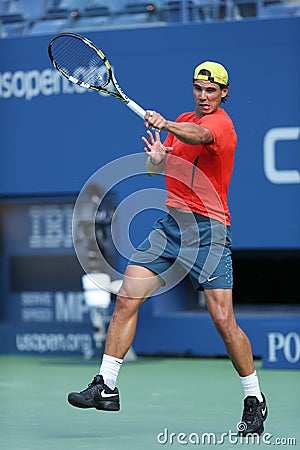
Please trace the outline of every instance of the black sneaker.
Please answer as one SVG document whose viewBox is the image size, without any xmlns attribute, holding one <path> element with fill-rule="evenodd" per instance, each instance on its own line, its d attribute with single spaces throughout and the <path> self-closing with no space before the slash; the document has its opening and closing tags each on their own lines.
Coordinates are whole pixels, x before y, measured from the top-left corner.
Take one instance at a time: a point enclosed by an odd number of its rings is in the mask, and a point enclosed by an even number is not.
<svg viewBox="0 0 300 450">
<path fill-rule="evenodd" d="M 111 390 L 104 382 L 102 375 L 96 375 L 93 380 L 86 389 L 80 392 L 71 392 L 68 396 L 68 402 L 72 405 L 79 408 L 95 408 L 98 410 L 114 411 L 118 411 L 120 407 L 119 393 L 117 388 Z"/>
<path fill-rule="evenodd" d="M 263 401 L 260 403 L 256 396 L 247 396 L 244 401 L 244 408 L 242 418 L 242 422 L 238 424 L 239 431 L 240 436 L 246 436 L 249 434 L 254 434 L 261 435 L 264 430 L 263 422 L 267 419 L 268 409 L 266 405 L 266 399 L 262 393 Z"/>
</svg>

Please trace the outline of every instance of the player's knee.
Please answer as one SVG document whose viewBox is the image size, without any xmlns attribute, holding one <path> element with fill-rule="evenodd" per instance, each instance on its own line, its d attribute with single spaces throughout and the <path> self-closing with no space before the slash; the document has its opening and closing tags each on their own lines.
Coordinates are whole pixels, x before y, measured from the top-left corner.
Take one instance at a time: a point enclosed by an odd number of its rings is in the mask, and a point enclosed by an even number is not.
<svg viewBox="0 0 300 450">
<path fill-rule="evenodd" d="M 227 311 L 222 311 L 213 316 L 213 320 L 216 328 L 224 340 L 230 340 L 232 335 L 235 331 L 236 322 L 235 324 L 235 322 Z"/>
<path fill-rule="evenodd" d="M 130 300 L 137 301 L 141 301 L 144 299 L 138 295 L 137 291 L 132 283 L 128 282 L 123 282 L 123 283 L 118 293 L 117 298 L 117 302 L 123 303 L 123 301 L 126 306 Z"/>
<path fill-rule="evenodd" d="M 123 289 L 122 289 L 117 296 L 116 301 L 116 306 L 115 311 L 120 312 L 124 314 L 131 315 L 131 314 L 136 312 L 140 306 L 142 302 L 142 299 L 134 298 L 132 296 L 129 292 Z"/>
</svg>

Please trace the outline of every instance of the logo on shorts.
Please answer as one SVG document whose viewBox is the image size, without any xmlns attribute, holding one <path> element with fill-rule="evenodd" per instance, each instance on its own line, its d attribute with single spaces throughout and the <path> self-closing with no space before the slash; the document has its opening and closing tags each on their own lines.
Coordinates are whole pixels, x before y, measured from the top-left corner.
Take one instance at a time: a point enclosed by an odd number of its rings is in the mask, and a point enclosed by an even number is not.
<svg viewBox="0 0 300 450">
<path fill-rule="evenodd" d="M 210 282 L 220 277 L 218 276 L 213 276 L 215 277 L 207 278 L 207 281 Z"/>
</svg>

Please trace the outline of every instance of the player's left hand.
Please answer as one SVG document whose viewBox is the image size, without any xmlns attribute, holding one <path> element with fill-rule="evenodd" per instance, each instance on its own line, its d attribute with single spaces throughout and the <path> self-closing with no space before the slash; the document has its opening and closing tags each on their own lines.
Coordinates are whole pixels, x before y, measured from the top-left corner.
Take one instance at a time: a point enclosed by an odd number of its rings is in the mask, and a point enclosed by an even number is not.
<svg viewBox="0 0 300 450">
<path fill-rule="evenodd" d="M 159 164 L 165 157 L 167 153 L 173 150 L 173 148 L 171 147 L 166 147 L 162 144 L 160 139 L 160 135 L 158 131 L 155 131 L 154 134 L 149 130 L 147 131 L 148 139 L 146 137 L 142 137 L 142 139 L 145 145 L 144 150 L 147 155 L 151 157 L 152 161 L 156 164 Z"/>
</svg>

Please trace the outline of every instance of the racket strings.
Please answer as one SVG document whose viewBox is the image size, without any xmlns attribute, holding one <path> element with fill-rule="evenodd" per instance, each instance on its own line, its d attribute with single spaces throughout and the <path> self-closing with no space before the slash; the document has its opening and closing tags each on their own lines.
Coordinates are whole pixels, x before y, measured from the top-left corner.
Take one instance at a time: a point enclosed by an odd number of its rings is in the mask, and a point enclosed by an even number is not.
<svg viewBox="0 0 300 450">
<path fill-rule="evenodd" d="M 85 85 L 100 88 L 107 86 L 110 82 L 110 74 L 103 60 L 99 55 L 96 50 L 83 41 L 69 36 L 65 36 L 54 41 L 51 48 L 53 58 L 56 64 L 63 73 L 68 77 L 74 78 L 72 81 Z"/>
</svg>

